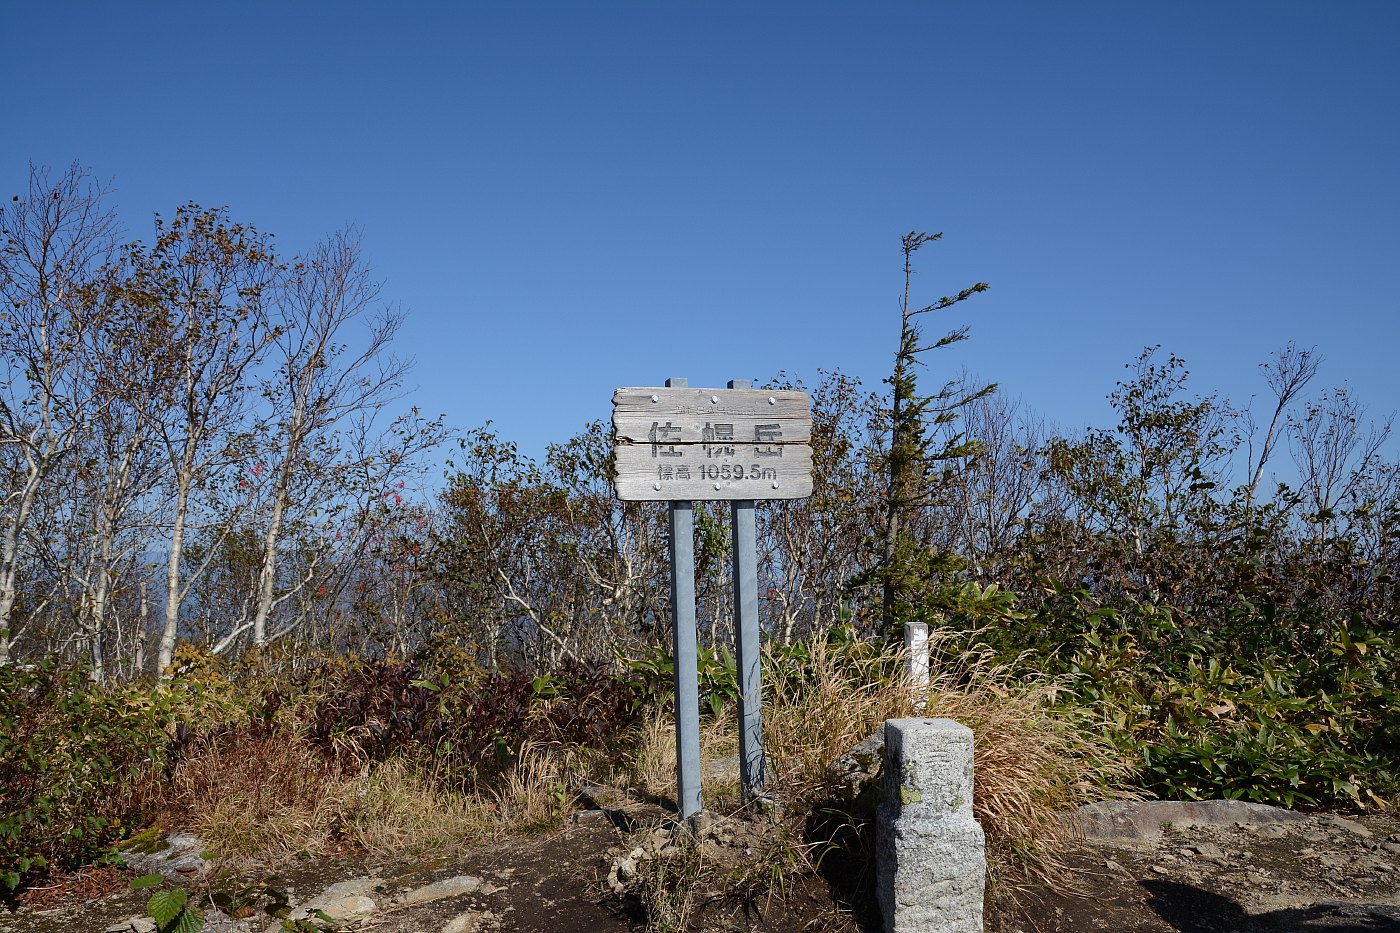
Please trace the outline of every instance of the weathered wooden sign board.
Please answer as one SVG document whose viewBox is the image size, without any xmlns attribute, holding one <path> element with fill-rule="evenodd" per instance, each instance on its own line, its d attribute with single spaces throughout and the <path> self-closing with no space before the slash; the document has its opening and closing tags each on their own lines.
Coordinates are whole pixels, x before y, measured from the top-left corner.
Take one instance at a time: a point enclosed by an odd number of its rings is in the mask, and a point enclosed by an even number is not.
<svg viewBox="0 0 1400 933">
<path fill-rule="evenodd" d="M 729 500 L 789 499 L 809 496 L 812 491 L 812 467 L 810 398 L 803 392 L 791 390 L 629 387 L 615 390 L 613 419 L 616 459 L 615 487 L 618 498 L 628 501 Z"/>
</svg>

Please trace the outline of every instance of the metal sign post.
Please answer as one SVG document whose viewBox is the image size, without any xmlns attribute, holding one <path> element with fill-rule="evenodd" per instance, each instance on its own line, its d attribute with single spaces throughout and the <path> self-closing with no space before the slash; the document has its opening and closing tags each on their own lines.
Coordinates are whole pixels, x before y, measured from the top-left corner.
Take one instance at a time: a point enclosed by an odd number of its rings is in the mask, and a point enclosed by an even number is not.
<svg viewBox="0 0 1400 933">
<path fill-rule="evenodd" d="M 693 503 L 687 499 L 669 502 L 669 547 L 671 562 L 670 590 L 673 620 L 673 672 L 676 712 L 678 808 L 684 818 L 702 810 L 698 696 L 698 666 L 695 609 L 695 585 L 693 519 Z M 684 387 L 688 380 L 672 378 L 667 381 L 667 387 Z"/>
<path fill-rule="evenodd" d="M 693 504 L 687 500 L 669 503 L 671 575 L 671 595 L 673 611 L 673 644 L 677 755 L 678 805 L 683 816 L 688 816 L 702 809 L 701 800 L 697 638 L 696 633 L 693 522 Z"/>
<path fill-rule="evenodd" d="M 731 504 L 732 549 L 732 576 L 734 583 L 734 624 L 738 688 L 740 700 L 739 725 L 740 769 L 743 792 L 746 799 L 762 789 L 765 783 L 765 765 L 761 713 L 762 686 L 758 611 L 755 501 L 751 500 L 734 500 Z M 748 389 L 748 381 L 733 380 L 729 384 L 729 389 Z"/>
<path fill-rule="evenodd" d="M 730 500 L 733 532 L 734 622 L 739 696 L 741 780 L 746 799 L 763 788 L 765 775 L 761 714 L 761 677 L 758 611 L 755 500 L 804 497 L 812 493 L 810 398 L 794 390 L 751 390 L 747 381 L 731 380 L 727 389 L 690 389 L 686 379 L 672 377 L 663 388 L 620 388 L 614 392 L 615 492 L 624 501 L 668 501 L 669 515 L 676 711 L 678 809 L 684 818 L 702 810 L 700 766 L 693 518 L 693 500 Z"/>
</svg>

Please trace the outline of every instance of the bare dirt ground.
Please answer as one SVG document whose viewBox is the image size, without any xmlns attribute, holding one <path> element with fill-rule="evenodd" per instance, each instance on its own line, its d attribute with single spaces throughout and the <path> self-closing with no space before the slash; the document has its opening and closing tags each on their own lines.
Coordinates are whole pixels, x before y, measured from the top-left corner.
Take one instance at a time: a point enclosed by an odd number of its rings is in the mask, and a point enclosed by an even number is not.
<svg viewBox="0 0 1400 933">
<path fill-rule="evenodd" d="M 1237 820 L 1227 813 L 1198 821 L 1149 819 L 1127 827 L 1103 827 L 1072 856 L 1079 895 L 1057 894 L 1041 889 L 1024 890 L 1015 904 L 1000 898 L 987 917 L 988 933 L 1235 933 L 1400 933 L 1400 819 L 1384 814 Z M 296 904 L 336 882 L 357 880 L 373 909 L 341 928 L 399 933 L 630 931 L 642 929 L 642 906 L 635 894 L 613 890 L 618 862 L 656 827 L 642 823 L 625 832 L 596 813 L 548 834 L 485 846 L 430 860 L 379 861 L 359 855 L 304 860 L 238 876 L 245 882 L 271 878 Z M 703 930 L 806 931 L 875 931 L 882 928 L 870 902 L 870 869 L 858 857 L 832 851 L 816 872 L 794 871 L 791 862 L 780 880 L 786 896 L 770 897 L 740 863 L 761 830 L 721 825 L 711 836 L 721 869 L 693 888 L 687 928 Z M 131 874 L 107 869 L 60 880 L 0 912 L 0 933 L 42 933 L 144 929 L 138 920 L 147 894 L 126 888 Z M 228 933 L 277 928 L 265 914 L 236 921 L 215 913 L 206 931 Z M 455 892 L 418 903 L 409 892 L 433 889 Z M 198 898 L 202 888 L 186 884 Z"/>
<path fill-rule="evenodd" d="M 1234 933 L 1393 933 L 1400 930 L 1400 820 L 1383 812 L 1366 815 L 1317 814 L 1294 821 L 1213 820 L 1213 825 L 1167 825 L 1143 838 L 1120 837 L 1087 842 L 1073 860 L 1085 896 L 1074 897 L 1038 892 L 1026 896 L 1018 909 L 999 913 L 988 926 L 1000 933 L 1087 933 L 1101 929 L 1122 933 Z"/>
</svg>

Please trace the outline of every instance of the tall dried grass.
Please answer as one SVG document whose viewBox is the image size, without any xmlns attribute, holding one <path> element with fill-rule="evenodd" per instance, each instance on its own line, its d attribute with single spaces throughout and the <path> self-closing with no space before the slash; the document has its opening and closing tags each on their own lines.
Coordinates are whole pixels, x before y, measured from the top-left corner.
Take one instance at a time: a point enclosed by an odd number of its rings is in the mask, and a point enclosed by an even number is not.
<svg viewBox="0 0 1400 933">
<path fill-rule="evenodd" d="M 654 796 L 669 796 L 675 793 L 676 771 L 676 743 L 674 718 L 656 707 L 639 725 L 633 751 L 627 763 L 628 778 L 631 785 L 646 794 Z"/>
<path fill-rule="evenodd" d="M 1107 732 L 1090 721 L 1088 711 L 1064 709 L 1055 702 L 1062 686 L 1044 675 L 996 663 L 990 650 L 966 654 L 957 675 L 947 674 L 931 686 L 924 715 L 954 719 L 974 730 L 974 814 L 987 835 L 989 872 L 994 883 L 1016 887 L 1028 877 L 1064 890 L 1073 886 L 1063 857 L 1077 837 L 1066 818 L 1077 806 L 1096 800 L 1137 796 L 1126 785 L 1132 766 L 1107 740 Z"/>
<path fill-rule="evenodd" d="M 1121 785 L 1129 770 L 1127 763 L 1081 719 L 1054 708 L 1058 685 L 1042 677 L 1026 676 L 1011 665 L 996 662 L 991 650 L 950 651 L 952 635 L 936 636 L 928 690 L 916 693 L 902 683 L 903 657 L 871 656 L 815 642 L 793 687 L 774 691 L 764 710 L 767 754 L 777 776 L 775 786 L 801 806 L 814 806 L 824 797 L 827 765 L 877 729 L 885 719 L 912 716 L 951 718 L 974 730 L 974 812 L 988 839 L 989 870 L 995 882 L 1010 882 L 1027 875 L 1064 887 L 1067 877 L 1061 857 L 1073 836 L 1063 816 L 1082 802 L 1125 794 Z"/>
<path fill-rule="evenodd" d="M 346 782 L 335 792 L 339 835 L 351 843 L 382 856 L 420 855 L 438 852 L 459 844 L 495 836 L 500 831 L 500 823 L 491 805 L 476 795 L 468 795 L 446 790 L 434 776 L 401 759 L 390 759 L 351 781 Z"/>
<path fill-rule="evenodd" d="M 513 765 L 502 784 L 483 795 L 500 826 L 508 829 L 532 831 L 558 824 L 571 802 L 570 788 L 576 783 L 575 778 L 587 772 L 578 753 L 553 745 L 542 745 L 526 741 L 518 751 Z"/>
<path fill-rule="evenodd" d="M 828 765 L 892 718 L 916 716 L 952 718 L 973 729 L 975 749 L 974 811 L 986 834 L 993 877 L 1004 880 L 1024 871 L 1043 878 L 1062 879 L 1060 853 L 1072 839 L 1063 816 L 1082 802 L 1127 794 L 1122 785 L 1130 767 L 1083 715 L 1056 708 L 1057 683 L 996 660 L 992 650 L 954 651 L 952 639 L 965 643 L 966 633 L 934 634 L 929 688 L 916 693 L 900 682 L 905 666 L 902 654 L 873 653 L 863 646 L 833 647 L 816 640 L 801 657 L 768 656 L 764 710 L 765 746 L 773 786 L 791 809 L 807 810 L 826 801 Z M 667 798 L 675 793 L 676 759 L 674 723 L 659 712 L 643 722 L 630 767 L 632 784 L 650 794 Z M 728 719 L 702 722 L 702 761 L 709 762 L 731 753 L 736 743 L 734 725 Z M 704 790 L 707 805 L 728 795 L 707 773 Z"/>
<path fill-rule="evenodd" d="M 258 857 L 275 857 L 324 847 L 334 833 L 346 779 L 334 765 L 286 731 L 260 734 L 240 730 L 190 752 L 175 768 L 163 802 L 163 822 L 190 827 L 220 857 L 236 860 Z"/>
<path fill-rule="evenodd" d="M 674 715 L 658 708 L 653 710 L 638 727 L 630 757 L 625 764 L 626 777 L 633 787 L 652 797 L 673 798 L 676 791 L 677 773 L 677 754 Z M 700 748 L 706 806 L 713 809 L 722 807 L 733 798 L 737 800 L 738 780 L 737 764 L 732 770 L 721 767 L 722 762 L 737 755 L 738 734 L 735 722 L 731 718 L 703 719 L 700 726 Z"/>
<path fill-rule="evenodd" d="M 784 658 L 770 654 L 767 662 L 779 683 L 769 692 L 763 709 L 766 756 L 775 778 L 774 785 L 793 804 L 803 808 L 820 801 L 826 794 L 826 769 L 832 761 L 871 734 L 884 720 L 913 714 L 913 696 L 890 681 L 898 660 L 889 656 L 862 654 L 814 640 L 805 656 Z"/>
<path fill-rule="evenodd" d="M 163 794 L 161 823 L 189 827 L 221 858 L 237 863 L 255 859 L 271 862 L 299 852 L 323 852 L 347 843 L 385 857 L 439 852 L 454 845 L 549 827 L 560 821 L 571 801 L 567 789 L 587 773 L 580 755 L 557 746 L 526 744 L 500 781 L 481 788 L 455 788 L 426 764 L 399 758 L 346 771 L 287 729 L 265 733 L 235 732 L 190 753 L 176 766 Z"/>
</svg>

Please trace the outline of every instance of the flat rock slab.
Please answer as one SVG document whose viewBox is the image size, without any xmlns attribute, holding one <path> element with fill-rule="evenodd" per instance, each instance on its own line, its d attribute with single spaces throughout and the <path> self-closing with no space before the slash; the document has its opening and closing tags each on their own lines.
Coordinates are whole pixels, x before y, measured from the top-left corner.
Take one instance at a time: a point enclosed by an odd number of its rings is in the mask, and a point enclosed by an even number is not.
<svg viewBox="0 0 1400 933">
<path fill-rule="evenodd" d="M 1080 807 L 1071 817 L 1072 825 L 1090 840 L 1122 842 L 1154 842 L 1169 828 L 1252 826 L 1301 823 L 1310 819 L 1306 815 L 1267 805 L 1231 800 L 1208 800 L 1204 801 L 1115 801 L 1094 803 Z"/>
<path fill-rule="evenodd" d="M 104 927 L 103 933 L 156 933 L 157 925 L 153 919 L 141 916 L 131 916 Z"/>
<path fill-rule="evenodd" d="M 598 809 L 580 810 L 573 814 L 572 822 L 579 825 L 593 824 L 598 826 L 609 825 L 627 834 L 646 827 L 659 825 L 675 818 L 674 812 L 658 805 L 629 799 L 620 799 L 617 804 Z"/>
<path fill-rule="evenodd" d="M 1066 857 L 1087 897 L 1045 889 L 1028 894 L 1022 905 L 998 907 L 987 928 L 998 933 L 1282 933 L 1400 933 L 1400 848 L 1393 852 L 1386 846 L 1400 844 L 1400 820 L 1385 811 L 1301 815 L 1269 808 L 1216 805 L 1198 806 L 1155 838 L 1091 839 Z M 1160 804 L 1148 804 L 1142 809 L 1162 814 Z M 1207 817 L 1222 825 L 1202 825 Z"/>
<path fill-rule="evenodd" d="M 581 801 L 586 807 L 600 810 L 616 806 L 626 801 L 627 796 L 624 790 L 613 787 L 586 785 L 578 788 L 578 795 Z"/>
<path fill-rule="evenodd" d="M 120 856 L 127 866 L 139 874 L 159 874 L 171 881 L 179 882 L 204 878 L 213 870 L 213 863 L 203 857 L 204 843 L 195 835 L 188 833 L 173 833 L 161 842 L 155 851 L 145 852 L 134 849 L 122 850 Z"/>
<path fill-rule="evenodd" d="M 293 908 L 289 918 L 294 921 L 314 918 L 317 911 L 323 912 L 334 921 L 342 923 L 362 920 L 374 914 L 380 905 L 370 896 L 383 881 L 377 877 L 360 877 L 332 884 L 317 895 Z M 280 922 L 268 927 L 266 933 L 281 933 L 283 928 Z"/>
<path fill-rule="evenodd" d="M 457 875 L 406 892 L 397 899 L 397 905 L 406 907 L 429 903 L 444 899 L 473 893 L 482 888 L 482 878 L 472 875 Z"/>
<path fill-rule="evenodd" d="M 451 918 L 442 929 L 442 933 L 475 933 L 475 931 L 486 929 L 496 919 L 493 914 L 476 911 L 468 911 Z"/>
</svg>

